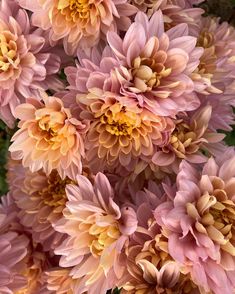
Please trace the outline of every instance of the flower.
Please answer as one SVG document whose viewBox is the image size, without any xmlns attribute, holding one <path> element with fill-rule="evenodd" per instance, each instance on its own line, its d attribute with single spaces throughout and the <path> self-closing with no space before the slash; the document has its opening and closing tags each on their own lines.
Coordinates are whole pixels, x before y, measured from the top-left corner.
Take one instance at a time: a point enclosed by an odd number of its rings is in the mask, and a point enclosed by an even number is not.
<svg viewBox="0 0 235 294">
<path fill-rule="evenodd" d="M 74 293 L 73 290 L 72 291 L 74 281 L 73 281 L 72 277 L 69 276 L 70 272 L 70 270 L 69 269 L 61 268 L 54 268 L 44 274 L 46 275 L 46 286 L 47 290 L 52 291 L 57 294 L 72 294 Z"/>
<path fill-rule="evenodd" d="M 202 154 L 201 150 L 208 152 L 210 154 L 221 154 L 225 151 L 225 146 L 218 142 L 223 141 L 224 135 L 216 132 L 212 132 L 208 127 L 209 123 L 212 113 L 212 108 L 209 104 L 201 109 L 195 112 L 191 117 L 183 116 L 175 121 L 175 128 L 171 134 L 169 142 L 158 151 L 154 155 L 152 159 L 153 163 L 157 165 L 162 166 L 175 165 L 174 169 L 176 169 L 182 159 L 185 159 L 190 162 L 197 163 L 201 163 L 207 161 L 207 157 Z"/>
<path fill-rule="evenodd" d="M 63 241 L 63 234 L 56 232 L 53 227 L 53 223 L 57 222 L 63 216 L 62 212 L 65 207 L 67 199 L 65 191 L 66 185 L 72 183 L 71 179 L 65 178 L 63 181 L 54 169 L 48 177 L 42 170 L 33 173 L 28 169 L 23 168 L 20 161 L 8 160 L 8 170 L 7 175 L 9 190 L 19 210 L 18 215 L 20 219 L 20 223 L 32 234 L 32 239 L 37 243 L 41 243 L 45 251 L 51 251 Z"/>
<path fill-rule="evenodd" d="M 78 47 L 87 48 L 91 47 L 98 43 L 101 37 L 105 35 L 109 29 L 116 30 L 118 25 L 118 28 L 123 29 L 127 28 L 130 24 L 129 16 L 133 15 L 137 11 L 134 7 L 128 4 L 126 0 L 119 1 L 115 0 L 103 0 L 99 2 L 95 1 L 67 0 L 64 1 L 60 0 L 48 0 L 37 0 L 33 3 L 29 0 L 20 0 L 19 2 L 21 6 L 33 12 L 32 19 L 32 24 L 46 30 L 50 30 L 50 41 L 52 45 L 59 40 L 63 40 L 64 48 L 67 54 L 71 55 L 75 53 Z"/>
<path fill-rule="evenodd" d="M 116 57 L 120 60 L 121 65 L 115 69 L 115 73 L 120 84 L 122 93 L 129 97 L 138 101 L 140 106 L 144 107 L 158 115 L 165 116 L 169 115 L 172 116 L 181 111 L 188 111 L 196 109 L 200 104 L 198 99 L 194 92 L 194 84 L 190 77 L 191 73 L 196 69 L 199 63 L 199 59 L 203 52 L 203 48 L 196 48 L 196 39 L 188 35 L 187 26 L 182 24 L 176 26 L 164 33 L 164 23 L 161 11 L 156 11 L 149 21 L 145 13 L 139 12 L 136 17 L 135 21 L 128 30 L 123 40 L 114 32 L 109 32 L 107 36 L 108 43 Z"/>
<path fill-rule="evenodd" d="M 63 212 L 64 218 L 55 225 L 55 229 L 62 233 L 68 234 L 68 236 L 62 244 L 55 251 L 56 254 L 61 255 L 60 264 L 61 267 L 72 267 L 70 275 L 73 279 L 79 279 L 75 282 L 74 291 L 79 294 L 88 291 L 91 293 L 97 293 L 97 287 L 101 293 L 105 293 L 109 289 L 114 287 L 116 281 L 121 274 L 123 270 L 122 264 L 120 263 L 119 256 L 129 237 L 136 229 L 137 223 L 134 210 L 130 207 L 124 206 L 120 209 L 113 199 L 114 193 L 106 177 L 99 172 L 95 177 L 93 186 L 85 176 L 77 176 L 77 180 L 78 186 L 72 184 L 67 186 L 66 190 L 68 198 L 67 207 Z"/>
<path fill-rule="evenodd" d="M 60 67 L 60 58 L 55 54 L 49 52 L 46 41 L 41 32 L 31 28 L 28 16 L 25 10 L 20 9 L 16 2 L 12 0 L 2 0 L 0 6 L 0 16 L 1 20 L 0 29 L 0 112 L 0 118 L 10 127 L 14 126 L 15 107 L 19 104 L 24 102 L 26 98 L 37 93 L 38 89 L 47 89 L 54 85 L 55 79 L 54 74 L 57 73 Z"/>
<path fill-rule="evenodd" d="M 63 179 L 67 176 L 70 178 L 75 178 L 77 174 L 81 173 L 82 169 L 81 158 L 84 154 L 84 149 L 82 135 L 85 131 L 86 125 L 72 116 L 70 110 L 64 107 L 61 99 L 51 96 L 44 96 L 40 102 L 33 98 L 28 99 L 27 102 L 20 105 L 15 109 L 16 117 L 20 118 L 19 129 L 12 138 L 13 142 L 9 149 L 13 159 L 18 160 L 22 159 L 22 163 L 24 167 L 29 167 L 32 172 L 39 171 L 41 168 L 48 176 L 55 168 Z"/>
<path fill-rule="evenodd" d="M 204 52 L 200 59 L 200 63 L 198 67 L 192 75 L 192 78 L 195 82 L 195 89 L 199 92 L 207 95 L 211 93 L 215 94 L 226 93 L 230 87 L 233 83 L 234 64 L 234 49 L 233 42 L 235 35 L 235 29 L 226 22 L 220 23 L 220 19 L 218 18 L 203 17 L 199 19 L 199 25 L 194 33 L 198 39 L 197 44 L 204 48 Z M 204 89 L 201 89 L 202 81 L 208 86 Z M 197 86 L 198 81 L 201 85 Z"/>
<path fill-rule="evenodd" d="M 155 217 L 159 225 L 163 227 L 169 233 L 168 242 L 168 247 L 170 255 L 177 261 L 184 265 L 190 266 L 191 275 L 195 282 L 207 291 L 211 289 L 214 293 L 219 294 L 224 293 L 228 294 L 232 292 L 235 286 L 234 272 L 235 268 L 234 217 L 235 210 L 234 195 L 234 190 L 235 158 L 233 149 L 233 155 L 228 158 L 227 155 L 217 160 L 210 158 L 201 171 L 183 160 L 180 166 L 180 171 L 177 176 L 177 192 L 174 199 L 158 206 L 155 211 Z"/>
<path fill-rule="evenodd" d="M 152 156 L 155 145 L 162 145 L 166 139 L 168 133 L 172 130 L 173 126 L 171 119 L 155 115 L 146 109 L 141 109 L 136 102 L 128 102 L 128 98 L 124 96 L 119 97 L 112 93 L 108 92 L 102 92 L 95 89 L 93 93 L 91 89 L 91 91 L 88 95 L 82 96 L 78 99 L 87 104 L 88 110 L 80 115 L 87 117 L 92 115 L 90 128 L 87 134 L 87 138 L 85 144 L 87 151 L 87 159 L 90 165 L 96 171 L 106 168 L 123 166 L 131 171 L 135 166 L 136 160 L 142 157 L 143 159 Z"/>
<path fill-rule="evenodd" d="M 195 30 L 198 26 L 197 20 L 204 12 L 204 10 L 200 8 L 193 8 L 191 3 L 190 5 L 187 0 L 149 0 L 145 1 L 141 0 L 130 0 L 129 3 L 137 7 L 141 11 L 145 12 L 148 17 L 152 15 L 159 9 L 163 12 L 164 25 L 167 30 L 179 24 L 186 23 L 189 27 L 190 32 Z M 190 3 L 194 1 L 189 1 Z"/>
</svg>

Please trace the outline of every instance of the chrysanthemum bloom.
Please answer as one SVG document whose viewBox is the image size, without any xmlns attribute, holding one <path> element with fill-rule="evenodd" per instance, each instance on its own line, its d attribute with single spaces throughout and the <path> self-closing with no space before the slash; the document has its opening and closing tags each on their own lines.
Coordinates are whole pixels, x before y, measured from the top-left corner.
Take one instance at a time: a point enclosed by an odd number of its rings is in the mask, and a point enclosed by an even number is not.
<svg viewBox="0 0 235 294">
<path fill-rule="evenodd" d="M 128 4 L 126 0 L 116 1 L 118 0 L 104 0 L 97 2 L 98 1 L 64 0 L 66 1 L 58 0 L 37 0 L 33 2 L 30 0 L 20 0 L 19 2 L 21 6 L 33 12 L 32 19 L 33 25 L 40 27 L 44 30 L 50 30 L 50 40 L 52 45 L 57 41 L 62 39 L 66 53 L 69 54 L 74 54 L 78 46 L 85 48 L 91 47 L 98 43 L 101 37 L 105 35 L 109 29 L 116 30 L 117 28 L 121 29 L 127 29 L 130 24 L 129 16 L 133 15 L 138 10 L 129 4 Z"/>
<path fill-rule="evenodd" d="M 62 294 L 72 294 L 74 293 L 72 289 L 74 287 L 73 284 L 75 283 L 72 278 L 70 275 L 69 277 L 70 271 L 69 269 L 61 268 L 55 268 L 45 273 L 46 284 L 46 288 L 50 291 L 52 291 L 49 293 Z"/>
<path fill-rule="evenodd" d="M 43 245 L 44 250 L 52 250 L 61 243 L 63 239 L 63 235 L 55 231 L 52 224 L 58 221 L 63 216 L 62 212 L 65 206 L 67 199 L 65 188 L 67 184 L 71 183 L 73 182 L 66 177 L 63 181 L 54 169 L 49 176 L 40 170 L 40 171 L 33 173 L 27 168 L 23 168 L 20 161 L 9 160 L 7 167 L 8 171 L 7 175 L 9 190 L 13 197 L 16 204 L 20 210 L 18 214 L 21 223 L 32 235 L 33 241 Z"/>
<path fill-rule="evenodd" d="M 122 288 L 121 293 L 132 294 L 138 293 L 149 294 L 155 294 L 166 293 L 170 294 L 179 293 L 185 293 L 197 294 L 201 293 L 195 283 L 191 280 L 189 275 L 183 273 L 183 269 L 168 253 L 168 248 L 167 239 L 162 234 L 158 234 L 153 240 L 147 241 L 142 245 L 135 245 L 128 248 L 127 259 L 127 268 L 122 283 L 125 279 L 127 282 L 121 285 Z"/>
<path fill-rule="evenodd" d="M 0 84 L 0 118 L 4 120 L 11 128 L 14 124 L 14 110 L 17 105 L 23 102 L 26 98 L 35 93 L 39 89 L 43 89 L 48 90 L 50 83 L 55 81 L 53 75 L 58 72 L 60 65 L 60 58 L 56 55 L 48 52 L 46 41 L 40 31 L 32 30 L 27 13 L 17 5 L 17 1 L 9 0 L 2 0 L 0 6 L 0 17 L 1 21 L 0 26 Z"/>
<path fill-rule="evenodd" d="M 212 290 L 214 294 L 231 293 L 234 291 L 235 283 L 235 240 L 235 228 L 234 224 L 235 206 L 234 198 L 235 184 L 234 180 L 235 172 L 235 157 L 233 151 L 233 156 L 229 158 L 219 158 L 219 164 L 212 157 L 204 166 L 202 172 L 195 168 L 185 161 L 180 164 L 180 171 L 177 177 L 177 192 L 175 198 L 171 201 L 165 203 L 156 208 L 155 213 L 156 221 L 168 231 L 169 237 L 168 247 L 170 255 L 177 261 L 191 267 L 191 275 L 198 285 L 202 287 L 207 291 Z"/>
<path fill-rule="evenodd" d="M 199 59 L 203 52 L 203 48 L 196 48 L 196 38 L 188 36 L 187 24 L 178 25 L 164 33 L 164 23 L 161 11 L 156 11 L 149 21 L 145 13 L 139 12 L 136 17 L 135 21 L 128 30 L 123 40 L 114 32 L 109 32 L 107 36 L 108 42 L 113 52 L 122 64 L 119 68 L 115 69 L 115 73 L 121 85 L 121 91 L 134 100 L 138 101 L 140 106 L 143 106 L 158 115 L 174 115 L 180 111 L 188 111 L 196 109 L 199 105 L 199 101 L 197 97 L 194 93 L 194 85 L 190 75 L 197 67 L 199 63 Z"/>
<path fill-rule="evenodd" d="M 91 123 L 84 146 L 88 149 L 87 155 L 87 159 L 92 168 L 96 171 L 106 168 L 122 166 L 126 167 L 130 172 L 135 166 L 136 161 L 140 158 L 151 157 L 154 149 L 154 145 L 162 145 L 167 139 L 167 134 L 170 133 L 174 125 L 170 118 L 158 116 L 147 110 L 139 107 L 136 101 L 128 101 L 128 97 L 120 96 L 110 92 L 104 92 L 90 89 L 90 94 L 78 97 L 80 101 L 87 105 L 87 110 L 80 114 L 88 118 L 90 117 Z"/>
<path fill-rule="evenodd" d="M 77 174 L 80 174 L 82 169 L 81 156 L 84 156 L 84 148 L 83 144 L 82 133 L 85 132 L 86 127 L 83 123 L 72 116 L 70 110 L 64 107 L 61 99 L 54 97 L 43 96 L 41 102 L 40 102 L 33 98 L 27 99 L 27 103 L 24 103 L 18 106 L 15 111 L 16 117 L 20 119 L 19 126 L 20 129 L 16 132 L 12 138 L 13 142 L 9 149 L 14 160 L 22 160 L 23 167 L 29 167 L 32 172 L 39 171 L 41 168 L 48 176 L 55 168 L 63 179 L 67 176 L 70 178 L 75 178 Z"/>
<path fill-rule="evenodd" d="M 218 142 L 222 141 L 225 135 L 216 132 L 212 132 L 208 127 L 212 112 L 212 107 L 209 105 L 195 112 L 191 118 L 187 116 L 183 116 L 179 119 L 175 121 L 175 128 L 170 136 L 169 141 L 165 146 L 155 153 L 152 159 L 153 163 L 160 166 L 167 166 L 173 164 L 177 170 L 177 168 L 181 160 L 185 159 L 190 162 L 199 163 L 207 161 L 207 157 L 202 154 L 202 151 L 206 152 L 210 154 L 219 153 L 223 153 L 225 149 L 224 145 Z"/>
<path fill-rule="evenodd" d="M 146 0 L 148 1 L 140 0 L 130 0 L 129 2 L 140 10 L 144 12 L 149 16 L 150 16 L 159 9 L 162 11 L 166 30 L 169 29 L 179 24 L 184 23 L 188 24 L 190 31 L 198 27 L 197 19 L 202 15 L 204 11 L 200 8 L 192 8 L 192 6 L 184 0 Z"/>
<path fill-rule="evenodd" d="M 120 209 L 113 199 L 114 193 L 107 178 L 103 174 L 98 173 L 95 178 L 93 186 L 88 179 L 83 176 L 78 176 L 77 179 L 78 186 L 72 185 L 68 185 L 66 189 L 68 200 L 66 204 L 67 208 L 63 212 L 65 217 L 55 225 L 55 229 L 62 233 L 68 234 L 68 236 L 61 246 L 55 250 L 55 253 L 62 256 L 60 260 L 60 266 L 65 267 L 73 267 L 70 273 L 73 279 L 78 279 L 74 286 L 73 292 L 79 294 L 88 291 L 88 293 L 97 293 L 98 288 L 100 293 L 104 293 L 109 289 L 115 287 L 116 280 L 121 276 L 123 269 L 119 257 L 121 251 L 131 234 L 136 230 L 137 224 L 136 216 L 134 210 L 128 206 L 124 206 Z"/>
<path fill-rule="evenodd" d="M 225 93 L 229 85 L 233 83 L 233 77 L 235 68 L 234 57 L 235 52 L 234 49 L 234 44 L 235 32 L 234 28 L 224 21 L 221 25 L 219 22 L 219 18 L 202 17 L 199 22 L 199 26 L 196 31 L 194 35 L 198 37 L 197 45 L 204 48 L 204 53 L 200 59 L 200 63 L 198 67 L 192 75 L 192 77 L 195 82 L 196 90 L 204 94 L 213 93 Z M 201 89 L 201 83 L 203 80 L 207 87 L 205 90 Z M 198 88 L 197 82 L 200 82 L 200 86 Z"/>
</svg>

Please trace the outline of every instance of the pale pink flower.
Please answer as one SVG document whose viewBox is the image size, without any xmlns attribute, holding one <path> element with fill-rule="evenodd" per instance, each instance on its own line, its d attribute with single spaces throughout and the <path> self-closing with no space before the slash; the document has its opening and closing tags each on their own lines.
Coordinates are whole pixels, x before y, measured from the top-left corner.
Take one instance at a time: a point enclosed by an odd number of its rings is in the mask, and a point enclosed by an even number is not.
<svg viewBox="0 0 235 294">
<path fill-rule="evenodd" d="M 182 159 L 186 159 L 187 161 L 195 163 L 199 163 L 206 162 L 208 158 L 201 152 L 206 152 L 214 155 L 221 154 L 225 151 L 225 147 L 221 142 L 226 135 L 212 131 L 208 128 L 209 122 L 211 118 L 212 112 L 212 107 L 208 105 L 203 108 L 195 112 L 191 117 L 183 115 L 182 116 L 178 115 L 177 119 L 175 121 L 175 128 L 171 134 L 168 143 L 165 145 L 155 153 L 152 159 L 153 163 L 159 166 L 168 166 L 172 165 L 173 170 L 178 171 L 178 166 Z"/>
<path fill-rule="evenodd" d="M 60 262 L 60 266 L 65 267 L 73 267 L 70 273 L 73 279 L 78 279 L 73 288 L 74 292 L 78 294 L 88 291 L 89 294 L 96 293 L 98 288 L 101 294 L 114 287 L 117 280 L 121 275 L 123 271 L 123 267 L 120 261 L 119 257 L 123 248 L 128 240 L 130 235 L 136 230 L 137 224 L 136 216 L 134 210 L 130 207 L 124 206 L 120 209 L 113 199 L 114 193 L 107 178 L 103 174 L 99 173 L 95 177 L 93 186 L 88 179 L 83 176 L 77 176 L 77 180 L 78 186 L 74 185 L 68 185 L 66 189 L 68 198 L 67 207 L 63 212 L 65 217 L 55 225 L 55 229 L 62 233 L 68 234 L 68 236 L 61 246 L 55 250 L 56 254 L 62 255 Z"/>
<path fill-rule="evenodd" d="M 75 178 L 77 174 L 80 174 L 82 170 L 81 157 L 84 156 L 84 149 L 82 136 L 86 129 L 86 125 L 72 116 L 69 109 L 65 108 L 61 99 L 51 96 L 49 97 L 44 95 L 41 102 L 33 98 L 27 99 L 27 103 L 24 103 L 18 106 L 15 111 L 16 117 L 20 119 L 19 125 L 19 129 L 12 138 L 13 142 L 9 149 L 13 159 L 18 160 L 22 159 L 22 163 L 24 167 L 28 167 L 33 173 L 42 169 L 48 176 L 55 168 L 63 179 L 67 176 L 71 178 Z"/>
<path fill-rule="evenodd" d="M 65 188 L 67 184 L 71 183 L 73 182 L 66 177 L 63 181 L 54 169 L 49 176 L 40 170 L 40 171 L 33 173 L 28 169 L 23 167 L 20 161 L 9 160 L 7 167 L 7 175 L 9 190 L 19 210 L 18 216 L 21 224 L 26 228 L 24 229 L 31 233 L 33 241 L 37 243 L 42 243 L 44 250 L 51 251 L 61 243 L 63 239 L 63 235 L 53 229 L 53 223 L 57 222 L 63 215 L 62 212 L 65 207 L 67 199 Z"/>
<path fill-rule="evenodd" d="M 217 160 L 210 158 L 201 171 L 183 160 L 180 166 L 180 171 L 177 176 L 177 192 L 174 199 L 158 206 L 155 211 L 155 217 L 157 221 L 168 233 L 168 247 L 170 255 L 177 261 L 190 268 L 191 275 L 196 284 L 201 286 L 206 291 L 212 290 L 216 294 L 231 294 L 235 286 L 235 278 L 234 280 L 235 266 L 234 220 L 235 208 L 234 198 L 235 184 L 234 180 L 235 172 L 235 160 L 234 149 L 231 154 L 226 155 Z"/>
<path fill-rule="evenodd" d="M 71 55 L 75 53 L 78 46 L 81 48 L 88 48 L 97 44 L 102 37 L 103 39 L 109 29 L 114 30 L 120 29 L 123 30 L 127 29 L 131 22 L 130 21 L 129 16 L 133 15 L 138 10 L 129 4 L 128 4 L 126 0 L 108 0 L 96 1 L 56 0 L 36 0 L 32 2 L 31 0 L 18 0 L 21 6 L 33 12 L 32 19 L 32 24 L 46 30 L 50 30 L 49 39 L 52 46 L 59 40 L 63 40 L 64 48 L 67 54 Z"/>
<path fill-rule="evenodd" d="M 174 115 L 180 111 L 188 111 L 196 109 L 200 104 L 198 99 L 194 92 L 194 84 L 190 76 L 192 72 L 196 69 L 199 63 L 199 59 L 203 52 L 203 48 L 196 48 L 196 38 L 189 36 L 186 24 L 181 24 L 176 26 L 164 33 L 164 24 L 162 12 L 157 10 L 149 20 L 145 14 L 140 11 L 136 16 L 135 21 L 128 30 L 123 40 L 114 32 L 109 32 L 107 36 L 108 43 L 113 52 L 120 62 L 121 66 L 115 69 L 115 75 L 121 85 L 121 90 L 125 95 L 138 102 L 141 107 L 144 107 L 158 115 Z"/>
<path fill-rule="evenodd" d="M 47 43 L 40 30 L 32 30 L 28 16 L 25 10 L 18 8 L 17 1 L 9 0 L 2 0 L 0 4 L 0 34 L 1 42 L 0 46 L 1 50 L 0 57 L 0 118 L 4 120 L 10 127 L 14 127 L 14 110 L 17 105 L 25 101 L 25 99 L 31 95 L 36 95 L 38 89 L 43 89 L 47 90 L 51 85 L 55 84 L 55 78 L 53 75 L 58 72 L 60 65 L 60 58 L 55 54 L 49 53 Z"/>
<path fill-rule="evenodd" d="M 235 69 L 234 56 L 235 52 L 234 47 L 235 29 L 226 22 L 220 23 L 220 18 L 202 17 L 198 20 L 199 25 L 197 29 L 193 34 L 198 38 L 197 45 L 204 48 L 204 52 L 200 59 L 200 63 L 198 67 L 191 76 L 195 83 L 195 89 L 200 93 L 206 94 L 212 93 L 217 94 L 222 93 L 226 93 L 234 81 L 233 77 Z M 204 89 L 202 87 L 202 82 L 208 86 Z"/>
<path fill-rule="evenodd" d="M 159 8 L 162 11 L 163 15 L 165 29 L 167 30 L 179 24 L 183 23 L 188 24 L 190 32 L 196 30 L 198 26 L 197 20 L 204 12 L 204 10 L 200 8 L 192 8 L 192 2 L 191 4 L 186 0 L 145 0 L 147 1 L 141 0 L 131 0 L 128 2 L 135 6 L 141 11 L 145 12 L 149 16 L 153 15 Z"/>
</svg>

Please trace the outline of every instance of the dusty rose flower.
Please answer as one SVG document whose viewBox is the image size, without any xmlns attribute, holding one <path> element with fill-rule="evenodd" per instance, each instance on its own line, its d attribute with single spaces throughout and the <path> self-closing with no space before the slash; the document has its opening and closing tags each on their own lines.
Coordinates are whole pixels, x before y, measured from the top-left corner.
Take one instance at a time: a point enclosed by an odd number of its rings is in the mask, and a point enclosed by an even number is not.
<svg viewBox="0 0 235 294">
<path fill-rule="evenodd" d="M 42 170 L 33 173 L 28 169 L 23 168 L 20 161 L 9 160 L 7 167 L 8 171 L 7 175 L 9 190 L 13 197 L 16 204 L 20 210 L 18 214 L 21 223 L 32 235 L 33 242 L 41 243 L 46 251 L 50 250 L 51 251 L 63 241 L 63 234 L 56 232 L 53 227 L 53 223 L 57 222 L 63 215 L 62 212 L 65 207 L 67 199 L 65 188 L 67 184 L 72 183 L 73 182 L 66 177 L 63 181 L 54 169 L 48 177 Z"/>
<path fill-rule="evenodd" d="M 235 285 L 234 272 L 235 274 L 235 262 L 234 257 L 235 253 L 234 232 L 234 215 L 235 211 L 234 194 L 235 157 L 233 149 L 233 156 L 219 158 L 219 164 L 212 158 L 205 164 L 202 171 L 191 166 L 185 160 L 181 164 L 179 173 L 177 176 L 177 192 L 175 198 L 171 201 L 165 203 L 156 208 L 155 213 L 156 221 L 168 231 L 169 235 L 168 249 L 171 256 L 177 261 L 191 267 L 191 275 L 195 282 L 207 291 L 211 290 L 216 294 L 220 294 L 224 293 L 228 294 L 233 292 Z"/>
<path fill-rule="evenodd" d="M 210 154 L 222 154 L 225 150 L 225 146 L 220 143 L 224 138 L 224 134 L 220 134 L 216 132 L 212 132 L 208 127 L 209 123 L 212 113 L 212 107 L 208 105 L 198 111 L 197 111 L 190 117 L 184 115 L 180 118 L 175 121 L 175 128 L 171 134 L 169 141 L 165 146 L 155 153 L 152 159 L 153 163 L 160 166 L 164 166 L 173 165 L 173 169 L 177 171 L 177 167 L 182 159 L 185 159 L 190 162 L 197 163 L 201 163 L 207 161 L 207 157 L 202 154 L 202 150 Z"/>
<path fill-rule="evenodd" d="M 19 126 L 20 129 L 15 133 L 12 139 L 13 142 L 9 149 L 13 159 L 18 160 L 22 159 L 22 163 L 24 167 L 29 167 L 32 172 L 39 171 L 41 168 L 48 176 L 55 168 L 63 179 L 67 176 L 71 178 L 75 178 L 77 174 L 81 173 L 82 166 L 81 161 L 81 157 L 84 156 L 84 149 L 82 135 L 87 127 L 83 123 L 72 116 L 70 110 L 64 107 L 61 99 L 54 97 L 43 96 L 41 102 L 40 102 L 33 98 L 28 99 L 27 102 L 18 106 L 15 111 L 16 117 L 20 119 Z"/>
<path fill-rule="evenodd" d="M 128 98 L 124 96 L 117 96 L 113 93 L 107 92 L 102 92 L 95 89 L 93 93 L 92 89 L 89 94 L 84 96 L 79 96 L 79 100 L 88 106 L 86 110 L 81 115 L 86 118 L 90 117 L 91 123 L 85 143 L 87 151 L 87 159 L 92 168 L 96 171 L 106 168 L 123 166 L 130 170 L 134 168 L 137 159 L 152 156 L 155 145 L 162 145 L 167 138 L 167 134 L 172 130 L 173 126 L 172 120 L 168 118 L 155 115 L 146 109 L 142 109 L 133 101 L 128 101 Z"/>
<path fill-rule="evenodd" d="M 232 78 L 235 69 L 234 64 L 234 42 L 235 32 L 234 28 L 224 21 L 221 25 L 219 22 L 219 18 L 202 17 L 199 21 L 199 26 L 194 34 L 198 39 L 197 44 L 204 48 L 204 52 L 200 59 L 200 63 L 198 67 L 192 75 L 192 79 L 194 80 L 195 84 L 195 89 L 199 92 L 206 94 L 212 93 L 216 94 L 221 93 L 225 93 L 229 87 L 233 84 L 233 78 Z M 202 82 L 208 86 L 204 89 L 201 88 Z M 201 84 L 197 85 L 198 81 Z"/>
<path fill-rule="evenodd" d="M 174 115 L 180 111 L 187 111 L 196 109 L 199 105 L 199 101 L 194 92 L 194 85 L 190 75 L 197 67 L 199 63 L 199 59 L 203 52 L 203 48 L 196 48 L 196 38 L 188 36 L 187 26 L 183 24 L 178 25 L 164 33 L 164 23 L 161 11 L 156 11 L 149 21 L 145 14 L 140 12 L 136 16 L 135 21 L 128 30 L 123 40 L 114 32 L 109 32 L 107 36 L 108 42 L 113 52 L 120 61 L 121 66 L 115 69 L 115 74 L 121 85 L 121 92 L 140 103 L 138 104 L 159 115 Z"/>
<path fill-rule="evenodd" d="M 117 28 L 122 29 L 126 29 L 130 24 L 129 16 L 133 15 L 137 11 L 134 7 L 128 4 L 126 0 L 119 1 L 115 0 L 103 0 L 99 2 L 95 1 L 61 0 L 37 0 L 33 2 L 30 0 L 18 0 L 21 6 L 33 12 L 32 19 L 33 25 L 40 27 L 45 30 L 50 30 L 50 40 L 52 45 L 59 40 L 63 39 L 64 48 L 67 54 L 75 54 L 78 47 L 86 48 L 94 46 L 105 35 L 109 29 L 116 30 Z"/>
<path fill-rule="evenodd" d="M 38 88 L 47 90 L 51 83 L 52 88 L 55 81 L 53 75 L 58 72 L 60 65 L 60 58 L 55 54 L 48 52 L 48 47 L 44 38 L 40 31 L 31 28 L 27 13 L 17 5 L 17 1 L 9 0 L 2 0 L 0 6 L 0 16 L 1 20 L 0 29 L 0 49 L 1 47 L 0 56 L 0 118 L 4 120 L 11 128 L 14 124 L 14 110 L 17 105 L 25 101 L 26 98 L 37 93 Z"/>
<path fill-rule="evenodd" d="M 179 24 L 186 23 L 189 27 L 190 32 L 194 30 L 198 27 L 197 19 L 202 15 L 204 11 L 199 8 L 192 8 L 192 4 L 190 5 L 187 1 L 183 0 L 145 0 L 147 1 L 141 0 L 130 0 L 129 2 L 140 10 L 144 12 L 149 16 L 153 15 L 159 8 L 163 12 L 164 25 L 167 30 Z"/>
<path fill-rule="evenodd" d="M 63 212 L 65 217 L 55 225 L 55 229 L 60 232 L 68 234 L 68 236 L 61 246 L 55 250 L 55 253 L 62 256 L 60 260 L 60 266 L 65 267 L 73 267 L 70 274 L 73 279 L 79 279 L 75 285 L 74 290 L 77 294 L 89 291 L 89 293 L 97 293 L 98 288 L 100 293 L 104 293 L 109 289 L 114 287 L 116 281 L 124 271 L 119 259 L 119 256 L 129 237 L 136 229 L 137 223 L 134 210 L 128 206 L 124 206 L 120 209 L 113 199 L 114 193 L 106 177 L 102 174 L 98 173 L 95 178 L 93 186 L 88 179 L 83 176 L 77 176 L 77 180 L 78 186 L 72 185 L 68 185 L 66 189 L 68 198 L 67 207 Z"/>
</svg>

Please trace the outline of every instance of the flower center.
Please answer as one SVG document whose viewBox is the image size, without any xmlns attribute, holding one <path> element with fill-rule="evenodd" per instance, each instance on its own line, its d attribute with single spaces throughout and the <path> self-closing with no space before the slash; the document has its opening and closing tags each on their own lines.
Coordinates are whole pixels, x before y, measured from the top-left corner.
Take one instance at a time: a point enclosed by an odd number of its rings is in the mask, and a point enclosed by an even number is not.
<svg viewBox="0 0 235 294">
<path fill-rule="evenodd" d="M 199 144 L 193 144 L 197 137 L 196 133 L 192 131 L 189 125 L 185 123 L 181 120 L 179 120 L 176 124 L 175 130 L 173 132 L 170 138 L 169 144 L 167 147 L 163 147 L 163 151 L 168 152 L 169 152 L 168 148 L 173 149 L 178 158 L 185 158 L 185 155 L 195 153 L 199 148 Z"/>
<path fill-rule="evenodd" d="M 9 68 L 12 68 L 17 69 L 18 65 L 19 65 L 20 61 L 18 57 L 17 50 L 17 45 L 15 41 L 15 37 L 9 32 L 7 31 L 0 33 L 0 72 L 5 72 L 9 70 Z"/>
<path fill-rule="evenodd" d="M 58 8 L 61 12 L 64 16 L 65 15 L 67 21 L 71 21 L 75 23 L 78 21 L 79 21 L 85 25 L 90 17 L 91 3 L 90 5 L 88 0 L 67 0 L 65 1 L 59 1 Z"/>
<path fill-rule="evenodd" d="M 140 57 L 135 58 L 132 65 L 133 66 L 132 70 L 133 82 L 136 88 L 143 92 L 151 91 L 154 88 L 158 87 L 161 83 L 161 79 L 170 75 L 171 73 L 171 69 L 169 68 L 165 68 L 164 64 L 159 62 L 154 58 L 150 57 L 148 58 L 142 57 L 138 56 Z"/>
<path fill-rule="evenodd" d="M 73 181 L 68 178 L 62 180 L 58 174 L 54 169 L 51 174 L 49 176 L 47 182 L 48 185 L 44 188 L 38 193 L 41 198 L 42 198 L 45 205 L 52 207 L 65 207 L 65 204 L 67 200 L 67 197 L 65 192 L 65 188 L 67 184 L 71 184 L 72 182 Z"/>
<path fill-rule="evenodd" d="M 105 125 L 105 127 L 106 131 L 113 135 L 118 136 L 131 136 L 132 132 L 137 126 L 138 119 L 136 113 L 129 112 L 125 112 L 125 109 L 121 109 L 120 111 L 115 111 L 114 109 L 112 110 L 107 110 L 105 114 L 101 116 L 101 124 Z"/>
<path fill-rule="evenodd" d="M 227 252 L 233 256 L 235 256 L 234 237 L 235 213 L 235 205 L 233 201 L 228 199 L 226 192 L 224 189 L 225 184 L 220 178 L 214 177 L 216 178 L 211 179 L 211 183 L 214 189 L 213 192 L 206 193 L 200 197 L 196 204 L 188 203 L 187 206 L 187 211 L 190 216 L 198 220 L 196 223 L 196 228 L 199 232 L 207 234 L 214 242 L 220 245 L 221 249 Z"/>
<path fill-rule="evenodd" d="M 209 47 L 213 46 L 214 42 L 214 37 L 213 33 L 211 33 L 207 31 L 203 30 L 200 34 L 197 41 L 197 46 L 205 48 L 209 48 Z"/>
<path fill-rule="evenodd" d="M 90 249 L 91 253 L 95 256 L 100 256 L 105 248 L 107 247 L 116 241 L 120 236 L 121 235 L 118 226 L 118 224 L 114 222 L 114 223 L 108 226 L 103 227 L 99 226 L 96 224 L 91 225 L 89 229 L 89 233 L 92 238 L 92 240 L 90 244 Z"/>
</svg>

